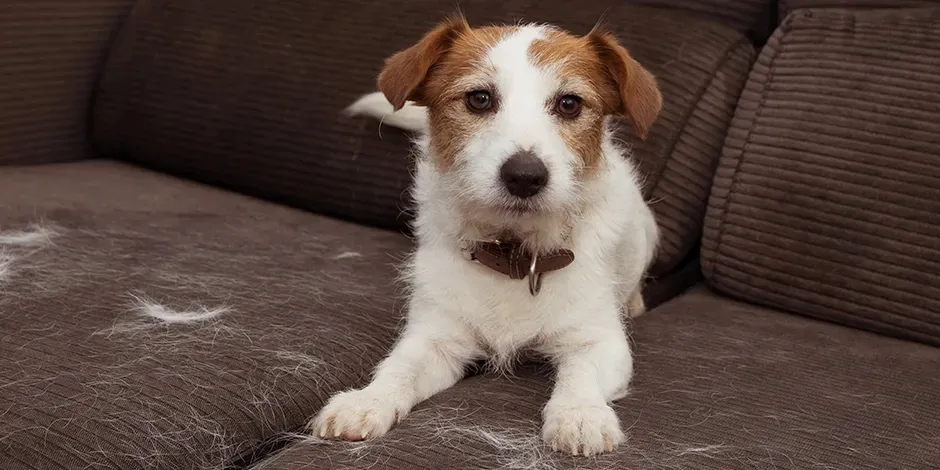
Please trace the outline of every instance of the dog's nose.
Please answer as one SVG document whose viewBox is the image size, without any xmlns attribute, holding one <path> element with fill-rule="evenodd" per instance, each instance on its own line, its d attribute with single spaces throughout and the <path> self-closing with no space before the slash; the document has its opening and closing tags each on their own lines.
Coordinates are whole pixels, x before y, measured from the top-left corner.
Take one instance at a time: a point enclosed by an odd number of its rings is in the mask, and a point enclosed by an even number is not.
<svg viewBox="0 0 940 470">
<path fill-rule="evenodd" d="M 528 198 L 534 196 L 547 184 L 549 175 L 548 169 L 539 157 L 530 151 L 521 151 L 514 154 L 504 162 L 500 170 L 500 177 L 510 194 L 520 198 Z"/>
</svg>

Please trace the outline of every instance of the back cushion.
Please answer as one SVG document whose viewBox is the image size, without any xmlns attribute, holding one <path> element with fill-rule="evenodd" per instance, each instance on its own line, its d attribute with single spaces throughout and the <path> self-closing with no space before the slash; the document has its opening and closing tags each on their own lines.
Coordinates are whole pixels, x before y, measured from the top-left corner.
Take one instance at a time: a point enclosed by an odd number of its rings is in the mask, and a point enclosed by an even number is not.
<svg viewBox="0 0 940 470">
<path fill-rule="evenodd" d="M 805 8 L 862 8 L 866 9 L 875 8 L 894 8 L 917 7 L 934 5 L 940 3 L 940 0 L 780 0 L 779 4 L 780 18 L 784 18 L 786 15 L 795 10 Z"/>
<path fill-rule="evenodd" d="M 700 13 L 717 18 L 741 31 L 752 33 L 754 37 L 765 39 L 769 33 L 771 14 L 775 0 L 627 0 L 628 3 L 671 7 Z"/>
<path fill-rule="evenodd" d="M 88 155 L 88 119 L 94 86 L 101 70 L 110 41 L 135 0 L 1 0 L 0 5 L 0 164 L 32 164 L 79 159 Z"/>
<path fill-rule="evenodd" d="M 704 229 L 702 261 L 705 276 L 719 290 L 742 299 L 860 327 L 940 345 L 940 8 L 900 10 L 800 10 L 791 15 L 772 37 L 758 59 L 740 100 L 714 181 Z"/>
<path fill-rule="evenodd" d="M 401 213 L 409 202 L 404 195 L 410 182 L 408 135 L 373 120 L 343 117 L 342 110 L 362 94 L 376 90 L 376 77 L 387 55 L 410 45 L 455 7 L 449 0 L 405 0 L 321 2 L 306 0 L 146 0 L 138 5 L 116 43 L 100 85 L 95 110 L 95 143 L 103 154 L 128 160 L 157 169 L 361 223 L 401 230 L 409 218 Z M 607 11 L 605 23 L 616 32 L 637 59 L 657 76 L 664 95 L 664 109 L 646 141 L 636 141 L 628 130 L 619 136 L 631 145 L 664 236 L 655 274 L 665 274 L 687 259 L 698 244 L 711 179 L 739 95 L 756 54 L 747 38 L 729 25 L 683 10 L 618 3 Z M 601 1 L 575 5 L 568 0 L 466 0 L 460 4 L 474 25 L 524 20 L 554 23 L 580 33 L 588 32 L 609 5 Z"/>
</svg>

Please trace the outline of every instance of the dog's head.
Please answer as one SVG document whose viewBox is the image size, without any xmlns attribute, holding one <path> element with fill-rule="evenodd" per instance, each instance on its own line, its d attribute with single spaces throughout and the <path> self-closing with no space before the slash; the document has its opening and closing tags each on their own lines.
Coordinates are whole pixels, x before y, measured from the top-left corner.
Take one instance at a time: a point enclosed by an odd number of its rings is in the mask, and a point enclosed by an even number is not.
<svg viewBox="0 0 940 470">
<path fill-rule="evenodd" d="M 583 185 L 604 163 L 603 145 L 608 115 L 628 116 L 638 137 L 645 138 L 661 107 L 662 100 L 655 78 L 634 60 L 611 34 L 596 30 L 579 37 L 549 26 L 536 25 L 471 28 L 463 17 L 450 18 L 432 30 L 416 44 L 388 58 L 377 85 L 397 110 L 410 100 L 429 109 L 428 145 L 434 164 L 465 205 L 481 210 L 524 217 L 568 210 L 578 202 Z"/>
</svg>

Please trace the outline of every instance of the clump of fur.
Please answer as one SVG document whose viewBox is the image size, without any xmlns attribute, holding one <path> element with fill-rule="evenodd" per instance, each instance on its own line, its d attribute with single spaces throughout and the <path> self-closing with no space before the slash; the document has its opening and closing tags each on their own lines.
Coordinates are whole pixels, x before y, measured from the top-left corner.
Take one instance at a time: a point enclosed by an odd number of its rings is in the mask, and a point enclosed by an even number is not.
<svg viewBox="0 0 940 470">
<path fill-rule="evenodd" d="M 191 309 L 179 310 L 169 308 L 145 296 L 132 294 L 135 303 L 134 310 L 143 317 L 150 318 L 166 324 L 187 324 L 206 321 L 214 319 L 225 313 L 229 312 L 231 308 L 227 306 L 223 306 L 211 308 L 204 306 L 195 306 Z"/>
<path fill-rule="evenodd" d="M 52 238 L 58 234 L 54 230 L 38 225 L 33 225 L 27 230 L 0 231 L 0 285 L 12 278 L 16 271 L 17 265 L 28 258 L 33 252 L 52 244 Z"/>
</svg>

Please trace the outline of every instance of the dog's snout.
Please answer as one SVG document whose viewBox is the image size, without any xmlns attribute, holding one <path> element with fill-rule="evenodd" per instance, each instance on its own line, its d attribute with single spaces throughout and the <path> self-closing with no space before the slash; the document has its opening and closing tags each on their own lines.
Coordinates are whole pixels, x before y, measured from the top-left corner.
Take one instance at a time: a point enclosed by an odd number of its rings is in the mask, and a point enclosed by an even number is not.
<svg viewBox="0 0 940 470">
<path fill-rule="evenodd" d="M 514 154 L 505 161 L 500 170 L 500 177 L 508 192 L 514 196 L 521 198 L 528 198 L 537 194 L 548 183 L 549 172 L 542 160 L 531 151 L 521 151 Z"/>
</svg>

